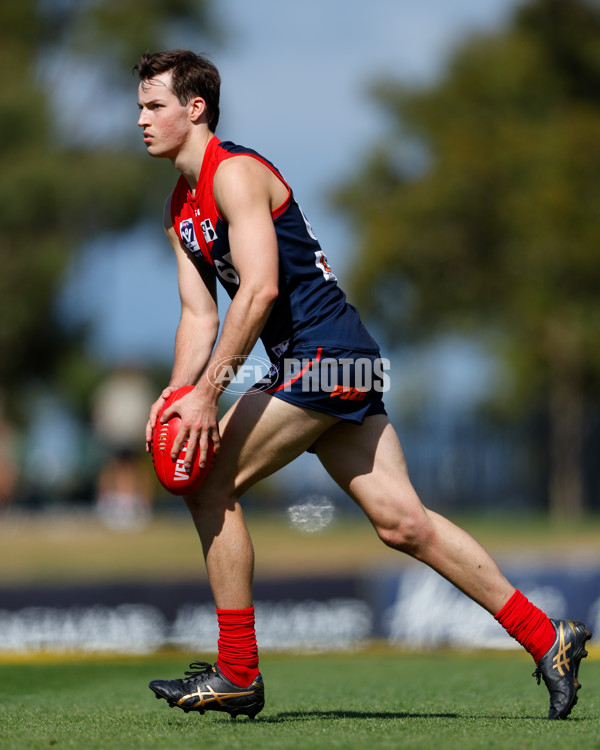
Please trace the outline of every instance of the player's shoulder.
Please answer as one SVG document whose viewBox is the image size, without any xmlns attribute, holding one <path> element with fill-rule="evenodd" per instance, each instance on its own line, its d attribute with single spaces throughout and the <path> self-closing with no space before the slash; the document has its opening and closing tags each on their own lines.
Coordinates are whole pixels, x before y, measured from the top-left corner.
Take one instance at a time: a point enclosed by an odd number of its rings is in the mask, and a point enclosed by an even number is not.
<svg viewBox="0 0 600 750">
<path fill-rule="evenodd" d="M 242 173 L 255 171 L 260 173 L 265 166 L 273 170 L 273 165 L 264 157 L 254 149 L 229 141 L 217 141 L 213 150 L 215 158 L 217 172 L 221 174 L 228 173 Z"/>
<path fill-rule="evenodd" d="M 221 179 L 235 179 L 246 175 L 259 174 L 266 169 L 265 165 L 256 157 L 250 153 L 242 153 L 244 152 L 231 155 L 219 162 L 215 172 L 215 177 Z"/>
<path fill-rule="evenodd" d="M 258 193 L 266 193 L 270 191 L 275 172 L 264 162 L 251 153 L 236 153 L 234 158 L 229 158 L 220 162 L 213 178 L 213 189 L 215 197 L 219 203 L 219 196 L 251 195 Z"/>
</svg>

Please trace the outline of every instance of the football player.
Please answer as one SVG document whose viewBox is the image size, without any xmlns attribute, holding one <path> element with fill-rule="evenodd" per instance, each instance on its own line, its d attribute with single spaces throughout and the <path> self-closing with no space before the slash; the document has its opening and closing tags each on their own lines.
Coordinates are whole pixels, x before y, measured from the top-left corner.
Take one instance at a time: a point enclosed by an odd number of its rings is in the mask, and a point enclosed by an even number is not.
<svg viewBox="0 0 600 750">
<path fill-rule="evenodd" d="M 171 380 L 152 407 L 145 436 L 149 445 L 159 411 L 175 387 L 194 385 L 194 389 L 163 412 L 162 421 L 178 413 L 182 426 L 171 447 L 174 459 L 187 440 L 186 465 L 206 463 L 210 439 L 219 455 L 200 490 L 185 498 L 203 547 L 219 628 L 217 663 L 195 662 L 184 678 L 150 682 L 154 693 L 186 711 L 215 710 L 254 717 L 264 706 L 264 686 L 259 670 L 252 593 L 254 552 L 239 500 L 246 490 L 308 450 L 313 451 L 329 474 L 366 514 L 383 543 L 430 566 L 489 612 L 531 654 L 550 693 L 549 719 L 566 719 L 577 699 L 578 671 L 590 633 L 584 623 L 550 619 L 506 579 L 488 553 L 470 535 L 439 514 L 424 507 L 410 481 L 402 448 L 382 402 L 387 376 L 378 346 L 345 296 L 288 183 L 273 164 L 251 149 L 221 140 L 215 135 L 219 118 L 219 72 L 209 60 L 184 49 L 143 55 L 137 65 L 139 125 L 149 155 L 170 160 L 180 176 L 164 207 L 164 227 L 177 261 L 181 308 Z M 219 397 L 260 338 L 273 364 L 270 374 L 241 396 L 219 422 Z M 231 299 L 220 333 L 215 283 L 222 283 Z"/>
</svg>

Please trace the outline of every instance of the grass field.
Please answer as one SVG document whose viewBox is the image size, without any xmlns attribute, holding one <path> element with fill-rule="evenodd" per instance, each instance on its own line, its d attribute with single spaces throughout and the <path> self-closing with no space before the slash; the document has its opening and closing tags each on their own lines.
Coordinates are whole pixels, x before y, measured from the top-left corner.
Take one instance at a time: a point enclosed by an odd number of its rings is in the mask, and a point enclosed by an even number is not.
<svg viewBox="0 0 600 750">
<path fill-rule="evenodd" d="M 243 717 L 233 721 L 223 714 L 186 714 L 155 699 L 146 686 L 149 679 L 178 677 L 193 655 L 165 654 L 141 659 L 97 660 L 55 659 L 3 662 L 0 666 L 0 748 L 19 750 L 61 749 L 98 750 L 217 748 L 221 750 L 259 748 L 276 750 L 414 748 L 445 750 L 510 750 L 575 747 L 579 750 L 600 749 L 600 664 L 591 657 L 581 666 L 582 693 L 571 720 L 560 722 L 546 722 L 547 692 L 530 677 L 533 664 L 528 656 L 518 653 L 453 653 L 415 654 L 377 650 L 335 656 L 263 656 L 262 667 L 266 685 L 267 707 L 252 723 Z"/>
<path fill-rule="evenodd" d="M 416 748 L 439 750 L 519 750 L 575 747 L 579 750 L 600 750 L 600 653 L 592 648 L 581 669 L 582 694 L 572 718 L 565 722 L 546 722 L 548 696 L 545 687 L 535 685 L 532 660 L 521 652 L 467 654 L 444 652 L 421 654 L 376 649 L 349 654 L 314 656 L 263 655 L 261 666 L 266 682 L 267 706 L 253 723 L 242 717 L 235 722 L 220 714 L 188 715 L 154 699 L 146 684 L 152 678 L 181 676 L 188 662 L 200 656 L 166 652 L 147 657 L 104 658 L 31 656 L 27 658 L 0 656 L 0 750 L 96 749 L 119 750 L 214 748 L 219 750 L 261 748 L 268 750 Z M 183 572 L 204 576 L 198 539 L 188 518 L 157 517 L 146 529 L 123 535 L 100 526 L 94 517 L 38 517 L 5 519 L 0 528 L 0 585 L 133 580 L 176 580 Z M 279 518 L 249 517 L 257 554 L 258 577 L 350 573 L 390 564 L 401 565 L 407 560 L 380 544 L 366 521 L 341 520 L 319 534 L 303 535 Z M 600 563 L 600 518 L 596 517 L 563 525 L 539 518 L 466 519 L 461 523 L 499 559 L 562 560 Z"/>
</svg>

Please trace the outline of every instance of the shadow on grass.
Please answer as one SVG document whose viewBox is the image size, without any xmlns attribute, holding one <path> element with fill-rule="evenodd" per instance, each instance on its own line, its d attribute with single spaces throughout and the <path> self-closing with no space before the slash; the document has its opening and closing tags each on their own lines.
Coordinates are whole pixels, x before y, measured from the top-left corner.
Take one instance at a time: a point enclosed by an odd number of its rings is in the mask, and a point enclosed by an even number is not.
<svg viewBox="0 0 600 750">
<path fill-rule="evenodd" d="M 468 715 L 450 712 L 429 713 L 409 712 L 385 712 L 332 710 L 332 711 L 317 711 L 299 711 L 281 712 L 271 716 L 261 716 L 257 718 L 260 723 L 280 723 L 325 720 L 366 719 L 394 720 L 401 719 L 424 719 L 491 720 L 496 720 L 536 722 L 546 723 L 545 716 L 517 716 L 506 714 L 496 714 Z M 569 723 L 577 723 L 587 721 L 586 717 L 569 717 Z"/>
<path fill-rule="evenodd" d="M 458 713 L 437 713 L 391 712 L 353 711 L 340 711 L 301 711 L 281 712 L 273 716 L 267 717 L 260 717 L 261 723 L 279 723 L 299 721 L 322 720 L 365 719 L 380 719 L 384 720 L 424 718 L 429 719 L 449 718 L 452 719 L 462 718 Z"/>
</svg>

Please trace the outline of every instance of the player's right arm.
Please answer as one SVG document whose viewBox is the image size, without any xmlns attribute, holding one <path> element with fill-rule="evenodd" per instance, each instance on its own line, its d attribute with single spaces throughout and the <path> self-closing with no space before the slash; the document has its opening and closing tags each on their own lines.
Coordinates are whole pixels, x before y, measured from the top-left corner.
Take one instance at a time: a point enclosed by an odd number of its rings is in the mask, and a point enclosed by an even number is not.
<svg viewBox="0 0 600 750">
<path fill-rule="evenodd" d="M 177 259 L 178 284 L 181 303 L 181 315 L 176 334 L 174 361 L 170 382 L 152 406 L 146 429 L 146 442 L 148 450 L 157 416 L 165 401 L 174 390 L 184 385 L 196 384 L 209 360 L 218 334 L 219 322 L 217 304 L 215 275 L 207 264 L 201 263 L 196 264 L 187 250 L 181 242 L 172 223 L 170 206 L 171 195 L 165 203 L 163 218 L 164 230 Z"/>
</svg>

